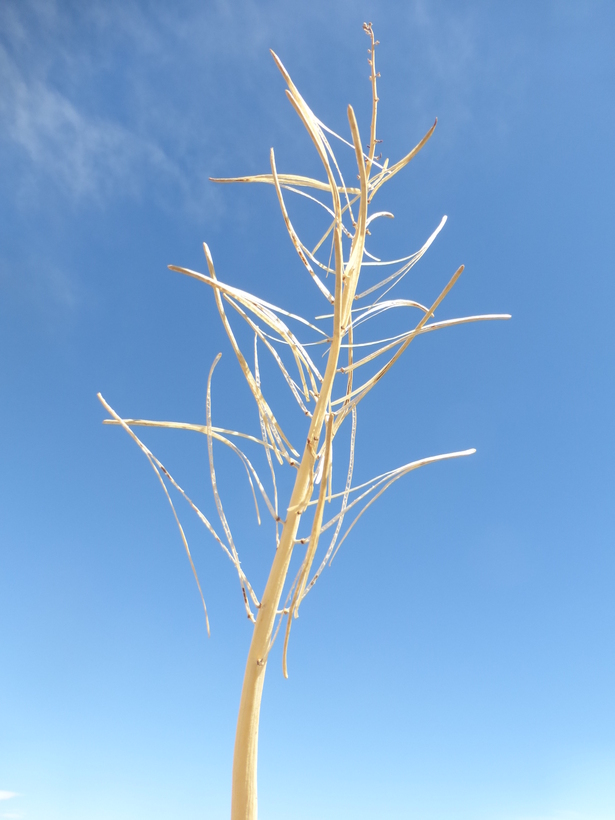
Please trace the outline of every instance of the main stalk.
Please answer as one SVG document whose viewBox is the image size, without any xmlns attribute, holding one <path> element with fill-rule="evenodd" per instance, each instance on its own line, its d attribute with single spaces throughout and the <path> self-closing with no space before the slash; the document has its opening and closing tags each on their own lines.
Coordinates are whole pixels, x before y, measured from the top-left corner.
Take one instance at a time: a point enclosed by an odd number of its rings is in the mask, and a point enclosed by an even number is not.
<svg viewBox="0 0 615 820">
<path fill-rule="evenodd" d="M 334 330 L 325 373 L 313 415 L 278 546 L 257 615 L 245 670 L 237 724 L 233 764 L 231 820 L 257 820 L 257 759 L 259 720 L 263 686 L 274 625 L 286 579 L 301 517 L 307 506 L 311 496 L 316 458 L 327 410 L 329 406 L 341 348 L 342 280 L 341 231 L 339 224 L 336 228 L 336 281 L 334 315 Z"/>
<path fill-rule="evenodd" d="M 321 391 L 315 409 L 279 543 L 258 612 L 245 670 L 237 724 L 233 767 L 231 820 L 257 820 L 257 757 L 259 720 L 263 686 L 275 620 L 287 575 L 300 520 L 310 498 L 315 462 L 327 407 L 329 403 L 340 352 L 340 332 L 336 326 Z"/>
<path fill-rule="evenodd" d="M 326 369 L 311 421 L 307 438 L 279 543 L 258 612 L 246 665 L 237 725 L 233 764 L 231 820 L 257 820 L 257 761 L 260 708 L 265 675 L 275 620 L 286 580 L 300 521 L 312 494 L 315 464 L 326 414 L 331 411 L 331 397 L 340 354 L 343 328 L 350 325 L 350 311 L 360 272 L 367 226 L 367 171 L 353 108 L 348 106 L 348 116 L 356 152 L 361 189 L 359 212 L 348 260 L 344 266 L 342 247 L 342 210 L 339 189 L 328 160 L 327 153 L 314 117 L 275 54 L 275 59 L 289 86 L 289 98 L 310 134 L 326 171 L 335 217 L 333 236 L 335 257 L 335 284 L 333 330 Z M 372 37 L 372 81 L 374 89 L 373 124 L 375 128 L 375 109 L 376 103 L 373 55 L 374 42 Z M 279 193 L 279 184 L 272 153 L 272 175 Z M 373 138 L 370 150 L 370 165 L 375 146 Z"/>
</svg>

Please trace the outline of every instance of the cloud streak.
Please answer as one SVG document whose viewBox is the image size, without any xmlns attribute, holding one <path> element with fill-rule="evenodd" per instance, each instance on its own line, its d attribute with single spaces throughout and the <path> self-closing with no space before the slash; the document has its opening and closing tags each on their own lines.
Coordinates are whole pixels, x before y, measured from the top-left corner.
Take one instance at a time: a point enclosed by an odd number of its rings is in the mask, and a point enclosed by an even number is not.
<svg viewBox="0 0 615 820">
<path fill-rule="evenodd" d="M 19 165 L 18 194 L 31 198 L 49 187 L 76 201 L 93 200 L 99 203 L 115 198 L 148 196 L 165 200 L 170 190 L 189 207 L 204 196 L 199 191 L 202 173 L 184 167 L 164 134 L 156 133 L 155 116 L 138 118 L 132 114 L 153 109 L 147 103 L 156 89 L 144 89 L 127 77 L 122 77 L 127 111 L 114 111 L 113 98 L 117 91 L 118 77 L 111 72 L 101 51 L 107 46 L 113 48 L 127 42 L 148 53 L 149 62 L 164 50 L 153 25 L 147 26 L 137 12 L 130 18 L 130 8 L 118 17 L 116 30 L 109 35 L 110 23 L 92 7 L 90 19 L 66 20 L 51 3 L 43 14 L 37 2 L 25 2 L 20 9 L 8 2 L 0 14 L 4 43 L 0 43 L 0 82 L 4 91 L 0 100 L 0 140 L 5 144 L 5 156 L 10 155 L 9 165 Z M 95 32 L 89 36 L 93 43 L 82 43 L 80 33 L 89 27 Z M 168 119 L 176 119 L 175 112 L 169 110 Z"/>
<path fill-rule="evenodd" d="M 87 117 L 67 98 L 41 80 L 28 81 L 3 49 L 0 53 L 0 78 L 4 91 L 0 114 L 5 133 L 25 154 L 38 172 L 49 176 L 59 185 L 76 197 L 110 194 L 120 184 L 133 189 L 136 184 L 135 171 L 138 165 L 144 163 L 163 173 L 173 176 L 177 173 L 158 146 L 141 139 L 119 124 L 100 118 Z"/>
</svg>

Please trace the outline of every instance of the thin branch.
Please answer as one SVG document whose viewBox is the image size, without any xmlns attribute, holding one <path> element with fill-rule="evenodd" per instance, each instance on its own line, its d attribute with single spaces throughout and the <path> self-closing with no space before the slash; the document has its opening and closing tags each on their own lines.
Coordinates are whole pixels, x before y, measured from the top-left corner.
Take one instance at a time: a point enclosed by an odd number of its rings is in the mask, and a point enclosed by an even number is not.
<svg viewBox="0 0 615 820">
<path fill-rule="evenodd" d="M 114 419 L 119 424 L 124 428 L 146 456 L 160 482 L 172 511 L 177 526 L 195 579 L 205 614 L 208 637 L 210 636 L 210 627 L 207 609 L 200 583 L 185 534 L 174 505 L 162 476 L 161 471 L 180 492 L 186 499 L 187 497 L 168 472 L 159 461 L 140 440 L 105 400 L 99 392 L 97 396 L 101 403 Z M 205 517 L 197 510 L 201 519 L 205 521 L 209 530 L 220 544 L 225 547 Z M 195 505 L 188 499 L 193 508 L 196 509 Z"/>
<path fill-rule="evenodd" d="M 383 262 L 364 262 L 363 267 L 396 264 L 400 262 L 406 263 L 402 267 L 389 276 L 357 295 L 356 300 L 361 299 L 377 290 L 395 280 L 394 284 L 378 297 L 377 302 L 383 298 L 414 266 L 419 261 L 429 248 L 447 221 L 447 217 L 444 216 L 435 230 L 420 249 L 416 252 L 405 258 Z"/>
<path fill-rule="evenodd" d="M 356 396 L 355 401 L 357 404 L 367 394 L 388 371 L 393 365 L 420 331 L 452 288 L 463 271 L 465 266 L 461 265 L 457 270 L 430 309 L 423 317 L 416 328 L 416 332 L 404 341 L 396 352 L 386 364 L 367 382 L 353 391 L 353 396 Z M 346 397 L 332 402 L 333 405 L 346 401 Z"/>
<path fill-rule="evenodd" d="M 124 423 L 129 425 L 136 426 L 156 427 L 174 429 L 180 429 L 198 432 L 207 435 L 207 426 L 181 422 L 163 421 L 140 419 L 123 419 Z M 262 445 L 269 449 L 273 449 L 270 444 L 259 439 L 254 436 L 240 432 L 217 427 L 211 427 L 211 434 L 220 441 L 224 441 L 224 435 L 230 435 L 240 437 L 257 444 Z M 102 424 L 109 425 L 117 425 L 120 423 L 114 419 L 105 419 Z"/>
<path fill-rule="evenodd" d="M 233 306 L 255 333 L 263 342 L 271 353 L 283 376 L 289 386 L 294 397 L 305 415 L 310 416 L 312 415 L 305 405 L 302 399 L 300 391 L 298 386 L 291 377 L 284 365 L 283 361 L 269 340 L 269 338 L 256 323 L 252 321 L 242 309 L 231 299 L 227 297 L 227 301 Z M 309 401 L 309 394 L 303 378 L 304 391 Z M 298 372 L 303 376 L 302 370 Z"/>
<path fill-rule="evenodd" d="M 266 447 L 265 451 L 272 481 L 274 496 L 275 525 L 276 549 L 279 544 L 279 525 L 280 521 L 279 512 L 278 494 L 276 474 L 271 454 L 270 448 Z M 261 389 L 260 371 L 258 357 L 258 337 L 255 332 L 254 341 L 254 369 L 257 386 Z M 266 429 L 264 419 L 259 407 L 258 411 L 262 440 L 263 444 L 266 444 Z"/>
<path fill-rule="evenodd" d="M 301 260 L 316 284 L 320 290 L 331 304 L 333 301 L 333 297 L 330 292 L 318 277 L 309 263 L 304 251 L 301 243 L 291 223 L 285 204 L 279 180 L 276 169 L 274 151 L 271 147 L 270 156 L 270 162 L 275 186 L 278 198 L 284 221 L 294 247 Z"/>
<path fill-rule="evenodd" d="M 276 515 L 256 469 L 244 452 L 231 441 L 220 433 L 221 428 L 212 428 L 209 432 L 213 438 L 231 449 L 239 458 L 245 468 L 252 493 L 254 497 L 258 523 L 261 524 L 258 505 L 253 482 L 253 477 L 272 517 Z M 124 424 L 130 426 L 140 426 L 192 430 L 208 436 L 208 427 L 204 425 L 194 425 L 182 423 L 164 422 L 136 419 L 122 419 Z M 266 447 L 268 452 L 272 449 L 270 444 L 254 437 L 232 431 L 224 431 L 243 437 Z M 116 425 L 121 424 L 114 419 L 105 419 L 102 424 Z M 292 466 L 296 466 L 296 462 L 289 459 L 288 463 Z"/>
<path fill-rule="evenodd" d="M 343 543 L 357 522 L 372 504 L 395 482 L 412 471 L 428 464 L 434 463 L 438 461 L 467 456 L 474 454 L 476 450 L 472 448 L 467 450 L 440 455 L 427 458 L 412 463 L 403 468 L 369 501 L 352 522 L 341 539 L 331 559 L 332 562 Z"/>
<path fill-rule="evenodd" d="M 328 548 L 322 561 L 306 588 L 303 594 L 303 599 L 311 591 L 326 565 L 333 551 L 342 526 L 347 508 L 348 500 L 351 489 L 351 485 L 354 467 L 355 449 L 357 422 L 357 409 L 355 405 L 352 408 L 352 422 L 348 469 L 340 514 L 337 521 L 337 525 L 335 531 Z M 331 492 L 328 498 L 329 502 L 340 494 L 332 495 Z"/>
<path fill-rule="evenodd" d="M 212 425 L 211 421 L 212 417 L 211 412 L 211 384 L 214 371 L 222 355 L 218 354 L 214 360 L 210 369 L 207 382 L 206 407 L 206 416 L 208 432 L 207 438 L 210 474 L 212 489 L 217 510 L 231 552 L 236 562 L 236 566 L 240 567 L 240 560 L 234 542 L 228 521 L 225 514 L 220 496 L 218 491 L 213 452 L 213 436 L 209 435 Z M 239 578 L 247 614 L 251 621 L 255 622 L 255 618 L 250 608 L 243 579 L 240 574 Z"/>
<path fill-rule="evenodd" d="M 426 134 L 414 148 L 403 158 L 392 166 L 387 169 L 383 169 L 381 173 L 374 177 L 370 189 L 370 202 L 381 186 L 395 175 L 413 159 L 429 140 L 434 133 L 437 123 L 437 117 L 435 122 Z"/>
<path fill-rule="evenodd" d="M 392 349 L 405 340 L 410 341 L 418 335 L 448 327 L 481 321 L 506 320 L 512 317 L 508 314 L 487 314 L 451 319 L 425 325 L 419 329 L 417 328 L 387 339 L 364 343 L 355 345 L 355 347 L 360 347 L 364 346 L 389 342 L 378 350 L 351 365 L 353 370 L 360 367 Z M 343 367 L 340 372 L 347 372 L 350 367 Z"/>
<path fill-rule="evenodd" d="M 323 460 L 323 477 L 320 487 L 316 509 L 313 520 L 311 532 L 305 557 L 302 565 L 300 577 L 298 581 L 289 611 L 283 651 L 283 668 L 284 676 L 288 678 L 287 661 L 287 651 L 293 617 L 298 617 L 298 611 L 304 593 L 307 580 L 316 552 L 320 535 L 327 491 L 327 485 L 332 455 L 333 429 L 333 414 L 331 413 L 327 421 Z"/>
<path fill-rule="evenodd" d="M 299 187 L 306 187 L 324 191 L 331 192 L 331 185 L 325 182 L 298 175 L 280 174 L 279 178 L 281 185 L 293 185 Z M 249 176 L 230 178 L 210 178 L 210 181 L 218 183 L 261 183 L 274 184 L 274 180 L 271 174 L 261 174 Z M 354 194 L 358 194 L 359 190 L 355 188 L 347 188 L 348 192 Z M 342 191 L 343 188 L 335 186 L 338 191 Z"/>
<path fill-rule="evenodd" d="M 221 287 L 215 287 L 218 283 L 209 247 L 204 242 L 204 250 L 210 274 L 209 278 L 195 273 L 196 278 L 208 280 L 208 284 L 213 284 L 216 303 L 223 325 L 237 358 L 247 383 L 264 418 L 269 439 L 274 448 L 278 462 L 282 463 L 283 455 L 286 451 L 282 439 L 287 444 L 293 455 L 300 457 L 283 433 L 262 393 L 258 387 L 236 340 L 225 312 L 220 292 Z M 186 273 L 185 269 L 179 271 Z"/>
</svg>

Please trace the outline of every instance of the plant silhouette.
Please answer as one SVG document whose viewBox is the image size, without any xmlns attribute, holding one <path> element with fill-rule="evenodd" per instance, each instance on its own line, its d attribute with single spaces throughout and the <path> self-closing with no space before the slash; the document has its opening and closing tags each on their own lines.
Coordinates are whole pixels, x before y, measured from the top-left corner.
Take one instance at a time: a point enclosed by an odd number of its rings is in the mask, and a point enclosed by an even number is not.
<svg viewBox="0 0 615 820">
<path fill-rule="evenodd" d="M 269 174 L 213 180 L 219 183 L 262 183 L 274 186 L 289 237 L 303 265 L 323 299 L 324 314 L 308 320 L 218 279 L 208 245 L 204 245 L 207 274 L 173 266 L 169 267 L 211 287 L 223 327 L 256 405 L 261 434 L 253 435 L 212 425 L 212 378 L 220 353 L 212 364 L 207 384 L 206 421 L 204 425 L 120 417 L 99 394 L 99 398 L 111 417 L 106 422 L 122 426 L 143 451 L 157 475 L 170 504 L 201 595 L 209 629 L 207 610 L 188 544 L 171 496 L 171 487 L 185 498 L 234 566 L 246 612 L 254 626 L 239 709 L 233 767 L 232 820 L 257 820 L 257 753 L 260 704 L 269 654 L 278 634 L 283 634 L 283 672 L 287 676 L 287 655 L 292 624 L 304 600 L 361 516 L 391 485 L 410 472 L 431 463 L 473 454 L 473 449 L 430 456 L 399 466 L 362 484 L 353 484 L 358 407 L 419 335 L 470 322 L 510 318 L 502 313 L 436 320 L 435 313 L 464 270 L 460 266 L 430 306 L 390 294 L 426 252 L 446 222 L 445 216 L 419 250 L 396 260 L 381 260 L 367 249 L 371 229 L 378 218 L 393 217 L 388 211 L 371 212 L 372 201 L 381 188 L 411 161 L 434 134 L 436 122 L 410 152 L 393 164 L 377 155 L 378 80 L 375 39 L 371 22 L 363 25 L 368 36 L 371 94 L 371 117 L 368 146 L 364 149 L 354 111 L 348 106 L 349 141 L 328 129 L 308 106 L 276 54 L 271 53 L 287 85 L 286 95 L 309 135 L 323 167 L 325 180 L 278 172 L 272 148 Z M 260 522 L 259 497 L 274 523 L 275 549 L 266 585 L 260 597 L 243 570 L 217 484 L 213 444 L 226 446 L 238 457 L 246 473 Z M 133 430 L 141 425 L 196 431 L 206 436 L 212 489 L 221 529 L 217 530 Z M 258 352 L 264 350 L 272 357 L 306 421 L 305 442 L 297 449 L 285 433 L 262 389 Z M 284 198 L 287 193 L 309 199 L 328 222 L 320 240 L 311 248 L 298 237 Z M 365 334 L 370 322 L 389 311 L 419 317 L 403 332 L 376 340 Z M 331 145 L 330 136 L 354 153 L 359 184 L 347 185 Z M 229 316 L 229 308 L 244 321 L 254 338 L 250 355 L 241 349 Z M 337 435 L 349 426 L 342 452 L 343 480 L 339 488 L 334 487 L 333 470 Z M 282 508 L 278 491 L 280 469 L 293 471 L 294 479 L 289 503 Z M 266 483 L 243 448 L 256 448 L 264 454 L 268 476 Z M 300 549 L 303 556 L 297 574 L 290 573 L 291 557 Z M 362 290 L 359 286 L 362 272 L 371 277 Z M 315 361 L 326 361 L 322 373 Z"/>
</svg>

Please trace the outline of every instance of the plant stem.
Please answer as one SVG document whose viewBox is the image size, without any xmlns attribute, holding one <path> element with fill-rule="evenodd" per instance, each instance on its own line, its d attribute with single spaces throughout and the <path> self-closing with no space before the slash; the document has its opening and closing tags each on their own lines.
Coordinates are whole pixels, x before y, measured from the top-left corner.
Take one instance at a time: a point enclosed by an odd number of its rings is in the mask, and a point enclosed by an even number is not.
<svg viewBox="0 0 615 820">
<path fill-rule="evenodd" d="M 275 620 L 287 575 L 300 521 L 312 494 L 314 470 L 319 441 L 331 397 L 341 346 L 341 312 L 342 282 L 341 231 L 338 223 L 336 227 L 336 265 L 337 269 L 334 314 L 334 332 L 322 385 L 316 404 L 278 547 L 275 555 L 257 616 L 245 670 L 237 724 L 233 764 L 231 820 L 257 820 L 257 761 L 259 720 L 264 680 Z"/>
<path fill-rule="evenodd" d="M 268 655 L 276 614 L 286 578 L 300 518 L 300 513 L 290 513 L 286 520 L 257 616 L 247 660 L 238 717 L 234 752 L 231 820 L 257 820 L 257 755 L 260 708 Z M 302 496 L 309 481 L 308 465 L 305 458 L 295 484 L 293 499 Z"/>
</svg>

